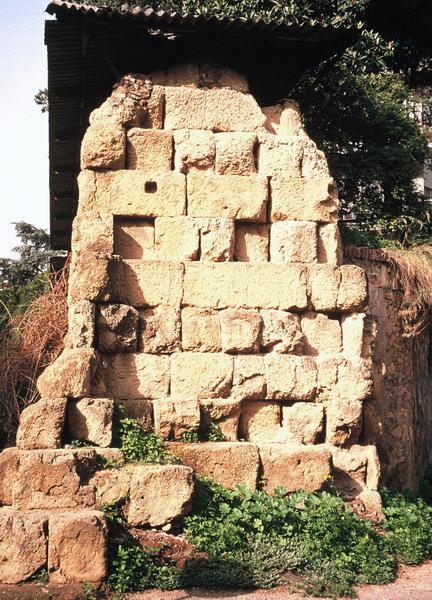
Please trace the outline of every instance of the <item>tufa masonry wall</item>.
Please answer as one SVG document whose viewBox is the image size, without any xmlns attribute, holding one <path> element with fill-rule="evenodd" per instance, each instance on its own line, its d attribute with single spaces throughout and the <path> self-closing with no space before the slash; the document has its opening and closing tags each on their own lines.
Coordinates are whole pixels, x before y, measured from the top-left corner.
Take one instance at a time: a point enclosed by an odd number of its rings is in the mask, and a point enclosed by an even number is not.
<svg viewBox="0 0 432 600">
<path fill-rule="evenodd" d="M 194 471 L 231 488 L 242 483 L 272 492 L 275 488 L 321 490 L 331 478 L 346 499 L 379 511 L 378 484 L 380 469 L 375 446 L 363 444 L 363 409 L 372 392 L 370 339 L 366 318 L 367 282 L 362 267 L 341 264 L 337 192 L 324 156 L 304 131 L 298 107 L 292 102 L 261 109 L 249 92 L 244 77 L 228 69 L 189 65 L 150 76 L 125 76 L 107 100 L 93 114 L 82 144 L 79 210 L 74 223 L 69 295 L 69 325 L 64 352 L 37 381 L 42 400 L 23 411 L 16 447 L 0 454 L 0 582 L 21 582 L 47 563 L 51 582 L 98 581 L 106 577 L 107 526 L 100 505 L 130 495 L 128 523 L 139 528 L 167 528 L 190 509 Z M 123 461 L 121 451 L 112 447 L 114 404 L 166 439 L 182 466 L 128 465 L 116 470 L 98 470 L 98 455 Z M 219 426 L 227 442 L 182 443 L 184 432 L 204 431 L 212 422 Z M 88 443 L 88 448 L 70 448 L 72 438 Z"/>
</svg>

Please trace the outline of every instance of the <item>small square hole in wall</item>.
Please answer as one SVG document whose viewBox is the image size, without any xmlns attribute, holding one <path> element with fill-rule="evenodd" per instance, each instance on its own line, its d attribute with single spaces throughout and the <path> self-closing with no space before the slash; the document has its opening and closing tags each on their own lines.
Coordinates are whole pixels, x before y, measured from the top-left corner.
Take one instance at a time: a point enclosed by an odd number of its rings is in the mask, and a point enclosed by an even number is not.
<svg viewBox="0 0 432 600">
<path fill-rule="evenodd" d="M 158 189 L 157 182 L 150 180 L 151 181 L 146 181 L 144 185 L 145 191 L 147 193 L 156 193 Z"/>
<path fill-rule="evenodd" d="M 122 258 L 131 259 L 141 259 L 150 260 L 154 258 L 154 219 L 138 217 L 134 217 L 114 216 L 114 254 L 120 255 Z"/>
</svg>

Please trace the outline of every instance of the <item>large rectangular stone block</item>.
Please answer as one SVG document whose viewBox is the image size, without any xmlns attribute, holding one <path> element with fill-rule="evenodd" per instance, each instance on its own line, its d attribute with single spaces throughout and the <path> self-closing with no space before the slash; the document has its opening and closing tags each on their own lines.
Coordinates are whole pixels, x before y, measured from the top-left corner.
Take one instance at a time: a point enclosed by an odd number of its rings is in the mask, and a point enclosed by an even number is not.
<svg viewBox="0 0 432 600">
<path fill-rule="evenodd" d="M 190 306 L 222 308 L 228 307 L 296 309 L 301 310 L 305 309 L 307 305 L 306 288 L 306 269 L 300 265 L 257 264 L 249 263 L 191 263 L 185 266 L 184 292 L 183 303 Z"/>
<path fill-rule="evenodd" d="M 172 374 L 171 393 L 175 396 L 198 398 L 223 398 L 229 396 L 231 390 L 233 373 L 233 357 L 224 354 L 189 352 L 174 354 L 172 360 Z"/>
<path fill-rule="evenodd" d="M 331 223 L 336 222 L 338 217 L 338 208 L 337 191 L 333 180 L 328 177 L 300 178 L 287 177 L 279 175 L 271 178 L 272 213 L 270 218 L 273 222 L 281 220 L 298 220 Z"/>
<path fill-rule="evenodd" d="M 116 399 L 139 398 L 162 398 L 167 396 L 169 392 L 170 374 L 170 357 L 152 354 L 136 353 L 103 355 L 103 372 L 108 395 Z"/>
<path fill-rule="evenodd" d="M 286 355 L 275 353 L 270 353 L 264 356 L 264 362 L 266 371 L 267 387 L 267 398 L 272 399 L 299 401 L 311 400 L 314 398 L 317 386 L 317 371 L 315 361 L 310 357 Z"/>
<path fill-rule="evenodd" d="M 266 205 L 268 197 L 268 189 L 267 178 L 254 175 L 247 176 L 235 175 L 222 175 L 206 172 L 192 172 L 187 175 L 188 215 L 196 217 L 224 217 L 233 219 L 250 220 L 261 222 L 265 222 L 266 216 Z"/>
<path fill-rule="evenodd" d="M 252 173 L 256 173 L 256 169 L 254 152 L 256 141 L 256 135 L 252 133 L 235 132 L 237 133 L 220 133 L 216 134 L 216 171 L 221 174 L 226 175 L 247 175 Z"/>
<path fill-rule="evenodd" d="M 300 177 L 301 173 L 301 166 L 303 154 L 303 139 L 296 135 L 285 136 L 283 141 L 277 136 L 268 134 L 264 136 L 261 135 L 262 142 L 259 149 L 259 173 L 268 176 Z"/>
<path fill-rule="evenodd" d="M 323 355 L 332 355 L 339 354 L 342 350 L 342 332 L 339 320 L 330 318 L 326 315 L 321 313 L 307 312 L 302 317 L 301 322 L 302 330 L 305 336 L 305 353 L 312 356 Z"/>
<path fill-rule="evenodd" d="M 182 322 L 182 344 L 183 350 L 206 352 L 221 352 L 221 335 L 219 313 L 212 309 L 187 307 L 182 310 L 181 316 Z"/>
<path fill-rule="evenodd" d="M 98 210 L 126 216 L 131 215 L 146 217 L 185 215 L 186 197 L 186 180 L 184 175 L 175 171 L 167 173 L 146 172 L 135 170 L 120 170 L 96 174 L 96 189 L 94 194 L 82 194 L 82 200 L 80 200 L 80 212 L 91 210 Z"/>
<path fill-rule="evenodd" d="M 158 261 L 144 261 L 132 260 L 123 260 L 123 281 L 122 294 L 125 303 L 137 307 L 153 307 L 161 304 L 165 305 L 178 306 L 181 300 L 183 292 L 183 277 L 184 267 L 182 263 Z"/>
<path fill-rule="evenodd" d="M 333 312 L 337 310 L 339 289 L 340 285 L 341 277 L 340 269 L 329 265 L 312 265 L 308 267 L 308 283 L 310 300 L 313 307 L 316 311 Z"/>
<path fill-rule="evenodd" d="M 276 263 L 291 263 L 295 262 L 306 263 L 313 263 L 317 262 L 317 227 L 316 223 L 305 221 L 282 221 L 273 224 L 271 227 L 270 242 L 270 261 Z"/>
<path fill-rule="evenodd" d="M 158 172 L 171 171 L 173 166 L 173 137 L 172 132 L 154 129 L 131 128 L 127 134 L 127 168 L 148 171 Z"/>
<path fill-rule="evenodd" d="M 169 261 L 197 260 L 199 255 L 200 239 L 200 232 L 195 219 L 185 216 L 180 217 L 160 217 L 155 220 L 155 252 L 158 260 Z"/>
</svg>

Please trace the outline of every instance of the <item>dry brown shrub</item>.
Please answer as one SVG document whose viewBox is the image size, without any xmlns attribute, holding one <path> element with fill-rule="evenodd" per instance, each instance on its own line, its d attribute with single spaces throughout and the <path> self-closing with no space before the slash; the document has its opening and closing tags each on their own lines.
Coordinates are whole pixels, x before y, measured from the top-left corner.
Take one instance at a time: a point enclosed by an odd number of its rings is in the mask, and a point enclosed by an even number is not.
<svg viewBox="0 0 432 600">
<path fill-rule="evenodd" d="M 13 443 L 21 412 L 23 408 L 39 399 L 36 384 L 37 379 L 44 369 L 54 361 L 63 349 L 63 339 L 67 330 L 67 267 L 61 271 L 48 277 L 48 290 L 32 301 L 22 315 L 10 318 L 7 328 L 7 332 L 3 337 L 0 347 L 0 446 Z"/>
</svg>

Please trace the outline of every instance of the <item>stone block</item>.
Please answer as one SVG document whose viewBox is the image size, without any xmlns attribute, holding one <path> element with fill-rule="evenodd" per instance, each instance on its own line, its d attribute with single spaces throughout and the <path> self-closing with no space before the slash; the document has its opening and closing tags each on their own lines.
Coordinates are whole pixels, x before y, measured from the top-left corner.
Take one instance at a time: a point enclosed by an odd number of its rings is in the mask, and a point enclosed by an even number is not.
<svg viewBox="0 0 432 600">
<path fill-rule="evenodd" d="M 200 404 L 204 429 L 208 431 L 209 427 L 213 424 L 217 425 L 226 440 L 232 442 L 237 441 L 241 406 L 241 401 L 230 399 L 219 399 L 200 400 Z"/>
<path fill-rule="evenodd" d="M 171 171 L 173 167 L 173 146 L 174 142 L 172 132 L 159 129 L 154 129 L 132 128 L 127 133 L 127 168 L 150 172 L 158 172 Z"/>
<path fill-rule="evenodd" d="M 223 398 L 229 396 L 231 390 L 233 374 L 233 357 L 224 354 L 189 352 L 174 354 L 172 358 L 171 377 L 171 392 L 174 396 L 198 398 L 198 399 L 211 398 Z"/>
<path fill-rule="evenodd" d="M 84 398 L 77 401 L 71 401 L 68 403 L 67 416 L 69 439 L 77 439 L 101 447 L 109 447 L 112 441 L 113 400 L 106 398 Z"/>
<path fill-rule="evenodd" d="M 259 471 L 259 459 L 257 446 L 243 442 L 208 442 L 206 443 L 170 443 L 169 448 L 184 464 L 192 468 L 197 475 L 204 476 L 227 488 L 234 489 L 240 484 L 244 485 L 253 490 L 256 489 Z"/>
<path fill-rule="evenodd" d="M 286 438 L 290 441 L 305 444 L 317 444 L 322 433 L 324 424 L 324 410 L 322 404 L 315 404 L 307 402 L 298 402 L 288 406 L 282 407 L 282 425 Z"/>
<path fill-rule="evenodd" d="M 236 175 L 227 175 L 223 176 L 209 172 L 201 172 L 195 171 L 188 174 L 188 215 L 195 217 L 207 217 L 226 218 L 242 220 L 251 220 L 259 222 L 265 222 L 266 216 L 266 205 L 268 197 L 268 187 L 266 178 L 255 175 L 244 176 Z"/>
<path fill-rule="evenodd" d="M 339 287 L 340 286 L 341 274 L 338 268 L 328 265 L 313 265 L 308 268 L 308 280 L 310 301 L 315 311 L 333 312 L 337 310 Z"/>
<path fill-rule="evenodd" d="M 303 490 L 310 492 L 322 490 L 331 473 L 331 452 L 324 446 L 308 446 L 284 444 L 260 444 L 259 451 L 263 470 L 264 490 L 271 494 L 280 486 L 288 492 Z"/>
<path fill-rule="evenodd" d="M 94 340 L 95 318 L 95 304 L 86 300 L 82 300 L 70 305 L 68 311 L 68 331 L 64 340 L 65 348 L 92 348 Z"/>
<path fill-rule="evenodd" d="M 216 143 L 216 170 L 219 174 L 226 175 L 247 175 L 252 173 L 256 173 L 256 168 L 254 151 L 257 140 L 256 135 L 252 133 L 219 133 L 215 135 Z"/>
<path fill-rule="evenodd" d="M 143 307 L 154 307 L 160 305 L 168 305 L 175 306 L 179 305 L 182 298 L 183 290 L 183 281 L 184 267 L 182 263 L 155 261 L 146 262 L 137 260 L 125 260 L 123 272 L 123 289 L 122 293 L 124 302 L 138 308 Z"/>
<path fill-rule="evenodd" d="M 153 420 L 153 405 L 151 399 L 137 398 L 128 398 L 124 401 L 119 402 L 124 408 L 125 412 L 128 417 L 139 421 L 144 431 L 153 431 L 154 427 Z"/>
<path fill-rule="evenodd" d="M 351 356 L 363 356 L 363 347 L 365 328 L 365 323 L 366 315 L 363 313 L 352 313 L 354 314 L 343 315 L 341 323 L 342 325 L 343 349 L 344 355 Z"/>
<path fill-rule="evenodd" d="M 172 397 L 155 400 L 153 404 L 154 409 L 155 429 L 156 433 L 166 440 L 180 440 L 183 434 L 187 432 L 198 432 L 200 425 L 200 407 L 197 399 L 186 397 Z"/>
<path fill-rule="evenodd" d="M 316 402 L 324 402 L 330 400 L 335 394 L 335 389 L 337 385 L 338 371 L 338 367 L 341 360 L 339 356 L 317 356 L 315 360 L 317 365 L 318 379 L 317 395 Z"/>
<path fill-rule="evenodd" d="M 313 221 L 325 223 L 336 223 L 338 216 L 338 203 L 336 187 L 332 179 L 328 177 L 299 178 L 277 175 L 271 179 L 272 212 L 271 217 L 272 222 L 283 220 L 290 220 Z"/>
<path fill-rule="evenodd" d="M 214 168 L 216 147 L 214 135 L 211 131 L 205 130 L 199 130 L 182 129 L 174 131 L 175 151 L 175 168 L 184 174 L 194 170 L 211 170 Z"/>
<path fill-rule="evenodd" d="M 76 349 L 65 349 L 55 362 L 46 368 L 44 372 L 40 375 L 37 381 L 37 388 L 42 398 L 47 399 L 55 399 L 60 397 L 67 398 L 78 398 L 91 396 L 92 388 L 92 384 L 95 378 L 97 365 L 97 356 L 95 350 L 88 348 L 80 348 Z"/>
<path fill-rule="evenodd" d="M 306 178 L 312 177 L 329 176 L 329 166 L 324 152 L 318 149 L 315 143 L 311 139 L 304 135 L 303 140 L 303 149 L 302 172 L 302 176 Z"/>
<path fill-rule="evenodd" d="M 12 491 L 13 485 L 16 480 L 19 466 L 19 450 L 13 447 L 4 449 L 0 454 L 0 506 L 12 504 Z"/>
<path fill-rule="evenodd" d="M 251 442 L 260 443 L 276 442 L 281 440 L 281 407 L 279 403 L 263 401 L 253 401 L 249 400 L 244 402 L 243 401 L 240 425 L 240 434 L 241 438 Z"/>
<path fill-rule="evenodd" d="M 157 260 L 172 261 L 197 260 L 199 256 L 200 238 L 199 230 L 196 222 L 192 217 L 160 217 L 155 220 L 155 251 Z"/>
<path fill-rule="evenodd" d="M 257 399 L 265 399 L 267 391 L 265 371 L 263 356 L 258 355 L 240 355 L 234 357 L 234 364 L 233 387 L 232 393 L 235 398 L 241 400 L 246 399 L 250 400 Z"/>
<path fill-rule="evenodd" d="M 240 222 L 236 224 L 235 233 L 235 245 L 234 256 L 236 261 L 241 262 L 261 262 L 265 263 L 269 261 L 269 225 L 259 225 L 252 223 L 242 223 Z"/>
<path fill-rule="evenodd" d="M 96 452 L 91 449 L 84 448 L 73 450 L 37 450 L 21 451 L 18 475 L 13 490 L 13 506 L 17 509 L 53 509 L 85 507 L 93 507 L 95 499 L 94 488 L 86 483 L 96 467 Z"/>
<path fill-rule="evenodd" d="M 18 428 L 16 441 L 18 449 L 24 449 L 28 450 L 48 448 L 60 448 L 62 444 L 62 437 L 66 413 L 66 406 L 67 402 L 66 398 L 56 398 L 48 400 L 43 399 L 25 408 L 22 412 L 20 418 L 20 423 Z"/>
<path fill-rule="evenodd" d="M 276 263 L 291 263 L 295 262 L 306 263 L 312 263 L 317 262 L 317 227 L 316 223 L 305 221 L 282 221 L 273 224 L 271 227 L 270 240 L 270 261 Z"/>
<path fill-rule="evenodd" d="M 131 306 L 124 304 L 106 304 L 99 307 L 97 319 L 98 343 L 99 350 L 102 352 L 135 352 L 137 348 L 138 319 L 139 315 L 137 310 Z"/>
<path fill-rule="evenodd" d="M 121 170 L 103 173 L 97 173 L 97 181 L 96 192 L 93 197 L 89 194 L 80 198 L 80 214 L 90 210 L 100 210 L 125 216 L 153 217 L 162 216 L 176 216 L 185 214 L 186 198 L 186 180 L 183 174 L 176 172 L 162 173 L 133 170 Z"/>
<path fill-rule="evenodd" d="M 366 446 L 354 445 L 349 448 L 342 448 L 333 446 L 329 446 L 333 460 L 333 478 L 335 486 L 341 494 L 347 500 L 352 500 L 358 497 L 364 490 L 377 491 L 380 478 L 380 466 L 378 454 L 375 446 Z"/>
<path fill-rule="evenodd" d="M 101 512 L 93 510 L 54 514 L 50 515 L 49 522 L 48 567 L 50 582 L 59 584 L 72 583 L 81 583 L 85 581 L 94 583 L 101 582 L 108 575 L 108 554 L 107 550 L 108 530 L 105 515 Z"/>
<path fill-rule="evenodd" d="M 331 318 L 324 314 L 312 312 L 308 312 L 302 315 L 301 321 L 301 325 L 304 336 L 304 348 L 305 354 L 312 356 L 316 356 L 320 354 L 325 355 L 333 355 L 342 352 L 342 332 L 339 320 Z"/>
<path fill-rule="evenodd" d="M 127 354 L 104 354 L 102 366 L 108 395 L 114 399 L 141 398 L 149 399 L 166 397 L 168 395 L 170 380 L 170 358 L 166 356 L 160 356 L 152 354 L 138 353 L 131 353 Z"/>
<path fill-rule="evenodd" d="M 367 279 L 364 270 L 356 265 L 344 265 L 340 267 L 341 277 L 341 281 L 337 300 L 338 308 L 343 311 L 353 311 L 357 309 L 361 309 L 365 304 L 368 296 Z"/>
<path fill-rule="evenodd" d="M 164 86 L 162 85 L 152 85 L 151 95 L 147 102 L 147 113 L 142 122 L 142 126 L 149 129 L 163 129 L 164 123 L 165 92 Z"/>
<path fill-rule="evenodd" d="M 326 425 L 327 430 L 326 441 L 331 444 L 338 446 L 357 443 L 362 429 L 362 416 L 363 410 L 361 401 L 335 398 L 328 403 L 326 414 L 327 418 Z"/>
<path fill-rule="evenodd" d="M 306 289 L 306 271 L 304 267 L 299 265 L 287 265 L 244 263 L 187 263 L 185 269 L 183 304 L 204 308 L 211 306 L 215 308 L 277 308 L 289 310 L 293 309 L 304 310 L 307 304 Z"/>
<path fill-rule="evenodd" d="M 130 503 L 128 517 L 128 521 L 131 525 L 140 526 L 161 527 L 189 513 L 191 508 L 194 485 L 193 470 L 186 466 L 174 465 L 152 466 L 135 466 L 132 477 L 130 491 Z"/>
<path fill-rule="evenodd" d="M 234 256 L 234 248 L 235 230 L 234 221 L 230 219 L 220 219 L 214 218 L 204 219 L 195 219 L 200 229 L 200 259 L 204 261 L 212 261 L 217 262 L 232 261 Z"/>
<path fill-rule="evenodd" d="M 154 308 L 144 309 L 140 311 L 140 330 L 139 347 L 140 351 L 153 354 L 170 353 L 179 350 L 181 345 L 181 332 L 180 311 L 177 307 L 160 305 Z"/>
<path fill-rule="evenodd" d="M 138 259 L 151 260 L 155 258 L 155 235 L 154 220 L 137 217 L 133 217 L 114 216 L 114 253 L 125 259 Z"/>
<path fill-rule="evenodd" d="M 352 356 L 348 358 L 341 358 L 338 363 L 337 376 L 337 386 L 336 391 L 338 397 L 343 399 L 362 400 L 367 398 L 372 395 L 373 386 L 371 372 L 372 365 L 370 360 Z"/>
<path fill-rule="evenodd" d="M 79 214 L 73 219 L 72 234 L 72 249 L 74 258 L 81 254 L 90 252 L 100 254 L 113 254 L 113 218 L 111 214 L 95 211 L 89 211 L 83 214 Z"/>
<path fill-rule="evenodd" d="M 226 309 L 219 312 L 220 319 L 222 348 L 224 352 L 233 353 L 258 353 L 260 348 L 260 343 L 262 324 L 261 316 L 258 310 L 238 309 Z"/>
<path fill-rule="evenodd" d="M 182 328 L 181 326 L 182 336 L 182 346 L 184 351 L 217 352 L 221 351 L 221 338 L 219 313 L 212 309 L 202 308 L 186 307 L 181 311 Z"/>
<path fill-rule="evenodd" d="M 165 86 L 165 129 L 175 130 L 182 129 L 193 129 L 197 130 L 204 129 L 211 129 L 207 127 L 206 118 L 206 90 L 183 87 L 178 87 L 177 81 L 175 86 Z"/>
<path fill-rule="evenodd" d="M 123 128 L 117 124 L 108 122 L 97 122 L 92 124 L 87 130 L 83 138 L 81 146 L 81 169 L 120 169 L 124 168 L 125 162 L 125 132 Z"/>
<path fill-rule="evenodd" d="M 131 478 L 132 476 L 131 468 L 98 470 L 90 481 L 90 484 L 94 486 L 96 490 L 96 507 L 99 508 L 104 504 L 115 504 L 120 502 L 129 496 Z"/>
<path fill-rule="evenodd" d="M 45 515 L 28 511 L 17 511 L 8 507 L 0 508 L 0 584 L 17 584 L 25 581 L 46 566 L 47 554 L 47 519 Z M 21 597 L 20 592 L 16 590 L 14 597 Z"/>
<path fill-rule="evenodd" d="M 268 350 L 282 353 L 297 354 L 301 354 L 304 346 L 304 335 L 301 329 L 300 321 L 300 317 L 295 314 L 280 310 L 260 310 L 263 322 L 262 341 L 262 346 Z"/>
<path fill-rule="evenodd" d="M 267 118 L 266 123 L 266 128 L 270 131 L 274 133 L 283 140 L 288 139 L 292 136 L 296 136 L 301 133 L 303 125 L 300 109 L 297 103 L 291 100 L 288 100 L 284 102 L 273 106 L 265 107 L 262 109 Z"/>
<path fill-rule="evenodd" d="M 300 177 L 301 173 L 301 166 L 303 154 L 303 147 L 302 138 L 296 135 L 290 136 L 286 136 L 282 139 L 274 135 L 268 134 L 264 136 L 261 134 L 261 142 L 259 149 L 258 163 L 259 165 L 259 173 L 266 176 L 275 177 L 281 176 L 285 178 L 289 177 L 296 178 Z"/>
<path fill-rule="evenodd" d="M 335 266 L 341 265 L 343 261 L 343 248 L 338 226 L 337 224 L 330 223 L 328 224 L 318 226 L 318 262 Z"/>
<path fill-rule="evenodd" d="M 71 305 L 81 300 L 108 302 L 110 301 L 114 302 L 119 301 L 121 282 L 121 262 L 111 255 L 86 253 L 78 256 L 71 264 L 68 286 L 68 304 Z"/>
<path fill-rule="evenodd" d="M 311 357 L 287 355 L 275 353 L 271 353 L 264 356 L 264 362 L 266 371 L 267 387 L 267 395 L 268 399 L 272 399 L 298 401 L 305 401 L 314 399 L 317 387 L 317 370 L 315 360 Z"/>
</svg>

